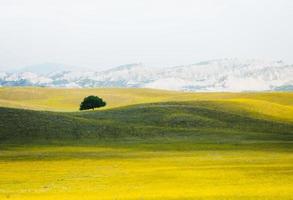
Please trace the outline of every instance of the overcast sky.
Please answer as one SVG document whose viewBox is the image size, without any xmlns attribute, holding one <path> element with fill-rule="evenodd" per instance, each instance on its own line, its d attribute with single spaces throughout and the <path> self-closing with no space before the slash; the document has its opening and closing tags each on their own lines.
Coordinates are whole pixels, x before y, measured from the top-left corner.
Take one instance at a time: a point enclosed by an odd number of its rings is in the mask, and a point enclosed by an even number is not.
<svg viewBox="0 0 293 200">
<path fill-rule="evenodd" d="M 293 0 L 0 0 L 0 69 L 11 69 L 34 64 L 50 62 L 86 67 L 107 68 L 123 64 L 141 62 L 150 66 L 170 66 L 195 63 L 200 61 L 223 58 L 256 58 L 274 60 L 283 60 L 288 63 L 293 63 Z"/>
</svg>

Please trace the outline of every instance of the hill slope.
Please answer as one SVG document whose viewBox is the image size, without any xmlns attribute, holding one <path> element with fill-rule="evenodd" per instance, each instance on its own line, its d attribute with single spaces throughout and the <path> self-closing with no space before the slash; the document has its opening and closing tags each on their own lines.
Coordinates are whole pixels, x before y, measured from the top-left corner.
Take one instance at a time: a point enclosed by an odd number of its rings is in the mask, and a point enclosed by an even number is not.
<svg viewBox="0 0 293 200">
<path fill-rule="evenodd" d="M 163 102 L 207 101 L 212 101 L 218 107 L 224 107 L 230 111 L 243 112 L 245 111 L 250 114 L 261 117 L 265 115 L 265 116 L 280 120 L 293 121 L 293 93 L 287 92 L 250 93 L 196 93 L 176 92 L 160 90 L 142 89 L 64 89 L 42 88 L 0 88 L 0 107 L 6 107 L 37 110 L 58 111 L 65 111 L 70 112 L 78 110 L 80 102 L 88 95 L 96 95 L 102 97 L 107 103 L 107 107 L 101 109 L 110 109 L 125 106 L 148 103 Z"/>
<path fill-rule="evenodd" d="M 24 110 L 5 108 L 0 108 L 0 126 L 1 130 L 0 137 L 2 143 L 50 143 L 55 142 L 60 143 L 68 141 L 74 143 L 83 143 L 91 140 L 93 143 L 105 140 L 142 140 L 146 141 L 151 140 L 170 141 L 188 141 L 192 143 L 231 143 L 235 144 L 246 143 L 285 143 L 292 142 L 293 138 L 293 123 L 285 120 L 275 120 L 270 116 L 251 113 L 243 109 L 233 107 L 233 103 L 222 106 L 218 102 L 208 101 L 194 101 L 192 102 L 173 102 L 146 104 L 137 105 L 93 112 L 64 113 Z"/>
</svg>

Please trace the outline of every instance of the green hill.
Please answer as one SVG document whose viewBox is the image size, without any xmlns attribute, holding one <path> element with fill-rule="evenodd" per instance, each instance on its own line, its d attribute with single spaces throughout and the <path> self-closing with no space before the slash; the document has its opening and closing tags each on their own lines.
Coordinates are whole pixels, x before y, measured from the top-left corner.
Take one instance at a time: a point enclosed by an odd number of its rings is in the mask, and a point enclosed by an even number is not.
<svg viewBox="0 0 293 200">
<path fill-rule="evenodd" d="M 1 143 L 23 143 L 28 144 L 37 142 L 50 143 L 79 142 L 77 143 L 89 142 L 94 143 L 106 140 L 164 140 L 185 140 L 196 143 L 200 142 L 217 143 L 227 142 L 232 143 L 261 142 L 287 142 L 292 140 L 293 112 L 293 93 L 185 93 L 143 89 L 59 89 L 37 88 L 0 88 L 0 101 L 3 107 L 5 102 L 10 102 L 9 106 L 14 108 L 0 108 L 0 133 Z M 61 110 L 66 108 L 74 110 L 78 108 L 79 100 L 87 94 L 97 94 L 106 100 L 109 106 L 97 111 L 77 112 L 53 112 L 43 110 Z M 24 110 L 19 108 L 42 109 L 43 111 Z"/>
<path fill-rule="evenodd" d="M 26 144 L 43 143 L 80 143 L 78 144 L 91 142 L 93 144 L 108 140 L 121 141 L 126 140 L 143 141 L 166 140 L 173 140 L 174 142 L 185 141 L 196 143 L 234 143 L 232 144 L 255 142 L 280 143 L 292 141 L 293 137 L 293 124 L 289 122 L 274 120 L 269 117 L 262 116 L 258 117 L 244 110 L 239 110 L 237 113 L 234 109 L 229 110 L 224 107 L 218 107 L 217 103 L 209 101 L 198 101 L 194 102 L 169 102 L 163 103 L 143 104 L 112 109 L 89 112 L 64 113 L 41 111 L 36 111 L 6 108 L 0 108 L 0 122 L 1 134 L 0 132 L 1 143 L 22 143 Z"/>
</svg>

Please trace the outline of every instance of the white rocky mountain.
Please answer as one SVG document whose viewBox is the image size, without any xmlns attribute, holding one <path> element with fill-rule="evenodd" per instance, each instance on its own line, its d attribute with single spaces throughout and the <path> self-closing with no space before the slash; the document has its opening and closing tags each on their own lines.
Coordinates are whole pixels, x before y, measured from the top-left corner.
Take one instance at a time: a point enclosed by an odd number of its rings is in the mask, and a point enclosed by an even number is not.
<svg viewBox="0 0 293 200">
<path fill-rule="evenodd" d="M 261 91 L 284 90 L 293 90 L 293 65 L 288 65 L 280 61 L 267 61 L 251 59 L 252 60 L 230 59 L 222 59 L 220 60 L 214 60 L 190 65 L 159 69 L 147 67 L 140 63 L 120 66 L 106 71 L 82 70 L 70 70 L 54 65 L 54 70 L 46 73 L 39 67 L 36 71 L 28 69 L 12 73 L 4 72 L 0 73 L 0 86 L 35 86 L 58 87 L 131 87 L 150 88 L 189 91 Z"/>
</svg>

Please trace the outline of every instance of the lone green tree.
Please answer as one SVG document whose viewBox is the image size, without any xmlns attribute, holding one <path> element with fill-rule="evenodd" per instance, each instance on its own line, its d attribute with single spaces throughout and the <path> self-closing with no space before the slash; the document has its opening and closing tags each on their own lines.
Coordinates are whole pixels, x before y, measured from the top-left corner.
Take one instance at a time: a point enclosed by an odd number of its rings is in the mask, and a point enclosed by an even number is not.
<svg viewBox="0 0 293 200">
<path fill-rule="evenodd" d="M 81 102 L 79 110 L 80 108 L 80 110 L 84 110 L 93 109 L 101 107 L 106 106 L 106 102 L 101 98 L 100 97 L 91 95 L 92 96 L 89 96 L 85 98 L 83 98 L 85 99 Z"/>
</svg>

